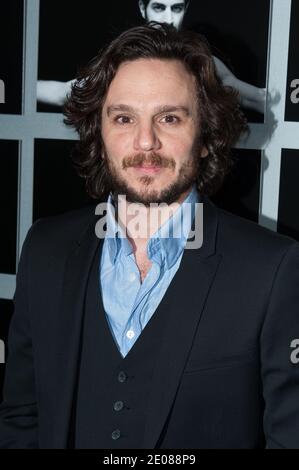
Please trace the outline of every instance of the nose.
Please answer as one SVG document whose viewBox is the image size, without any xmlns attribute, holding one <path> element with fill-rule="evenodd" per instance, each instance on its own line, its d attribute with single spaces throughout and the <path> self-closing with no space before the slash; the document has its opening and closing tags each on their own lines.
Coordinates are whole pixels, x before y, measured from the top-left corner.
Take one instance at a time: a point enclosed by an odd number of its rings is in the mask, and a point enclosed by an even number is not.
<svg viewBox="0 0 299 470">
<path fill-rule="evenodd" d="M 163 22 L 173 25 L 173 14 L 170 8 L 171 7 L 169 7 L 165 9 L 164 14 L 162 19 L 162 23 Z"/>
<path fill-rule="evenodd" d="M 153 123 L 142 123 L 137 128 L 135 137 L 134 142 L 134 149 L 137 151 L 149 151 L 158 150 L 161 146 L 160 141 L 152 124 Z"/>
</svg>

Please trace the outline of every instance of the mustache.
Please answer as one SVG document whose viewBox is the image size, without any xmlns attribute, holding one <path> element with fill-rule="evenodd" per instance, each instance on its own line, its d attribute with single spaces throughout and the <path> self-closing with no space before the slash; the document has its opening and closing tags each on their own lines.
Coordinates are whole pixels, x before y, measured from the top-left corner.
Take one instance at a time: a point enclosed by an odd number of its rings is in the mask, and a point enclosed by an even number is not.
<svg viewBox="0 0 299 470">
<path fill-rule="evenodd" d="M 169 158 L 165 156 L 153 152 L 149 154 L 140 153 L 130 156 L 124 158 L 122 164 L 122 168 L 124 169 L 132 167 L 137 167 L 145 164 L 149 166 L 158 166 L 166 168 L 175 168 L 176 163 L 173 158 Z"/>
</svg>

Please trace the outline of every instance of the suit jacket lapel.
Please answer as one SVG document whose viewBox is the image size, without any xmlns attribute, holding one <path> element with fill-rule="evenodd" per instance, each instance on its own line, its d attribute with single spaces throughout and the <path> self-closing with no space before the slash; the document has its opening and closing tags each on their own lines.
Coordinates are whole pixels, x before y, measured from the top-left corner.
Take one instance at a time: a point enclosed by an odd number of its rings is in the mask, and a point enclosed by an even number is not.
<svg viewBox="0 0 299 470">
<path fill-rule="evenodd" d="M 173 294 L 170 300 L 171 317 L 172 321 L 167 328 L 167 337 L 161 348 L 152 384 L 144 439 L 143 448 L 154 448 L 159 438 L 172 406 L 188 356 L 192 346 L 194 336 L 200 325 L 200 321 L 204 306 L 218 267 L 221 261 L 221 255 L 215 253 L 215 248 L 217 228 L 217 209 L 208 199 L 204 197 L 204 210 L 203 215 L 204 225 L 203 244 L 201 248 L 195 250 L 191 249 L 185 250 L 180 266 L 169 288 Z"/>
<path fill-rule="evenodd" d="M 56 372 L 57 388 L 59 391 L 59 399 L 57 403 L 57 412 L 53 418 L 53 440 L 50 445 L 55 448 L 67 448 L 69 427 L 71 416 L 74 393 L 76 388 L 80 349 L 81 343 L 82 323 L 84 310 L 85 292 L 92 261 L 99 243 L 102 243 L 102 239 L 97 238 L 95 231 L 96 216 L 94 215 L 82 239 L 76 240 L 71 248 L 66 261 L 59 321 L 59 327 L 55 341 L 59 361 L 56 366 Z"/>
</svg>

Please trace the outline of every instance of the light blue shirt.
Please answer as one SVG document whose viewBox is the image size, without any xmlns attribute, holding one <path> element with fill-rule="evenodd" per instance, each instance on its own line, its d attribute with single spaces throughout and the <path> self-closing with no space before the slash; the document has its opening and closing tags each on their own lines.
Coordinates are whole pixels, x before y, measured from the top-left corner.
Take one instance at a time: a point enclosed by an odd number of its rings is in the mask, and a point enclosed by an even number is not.
<svg viewBox="0 0 299 470">
<path fill-rule="evenodd" d="M 125 357 L 156 310 L 180 264 L 183 254 L 185 245 L 188 238 L 195 212 L 196 202 L 200 202 L 200 196 L 195 185 L 180 206 L 174 213 L 155 233 L 147 242 L 147 256 L 152 263 L 151 267 L 142 283 L 131 243 L 124 235 L 123 229 L 116 221 L 114 211 L 114 203 L 112 193 L 108 196 L 108 201 L 106 218 L 107 224 L 107 232 L 104 240 L 100 265 L 100 286 L 104 307 L 111 332 L 122 356 Z M 117 234 L 122 233 L 122 238 Z"/>
</svg>

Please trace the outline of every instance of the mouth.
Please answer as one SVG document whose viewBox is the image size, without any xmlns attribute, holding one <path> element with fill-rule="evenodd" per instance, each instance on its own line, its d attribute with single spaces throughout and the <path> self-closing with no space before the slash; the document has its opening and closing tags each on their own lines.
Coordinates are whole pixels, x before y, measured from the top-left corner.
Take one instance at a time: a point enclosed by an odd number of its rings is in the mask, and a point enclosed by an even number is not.
<svg viewBox="0 0 299 470">
<path fill-rule="evenodd" d="M 141 165 L 133 168 L 139 173 L 154 174 L 159 173 L 162 169 L 162 167 L 161 166 L 153 165 Z"/>
</svg>

